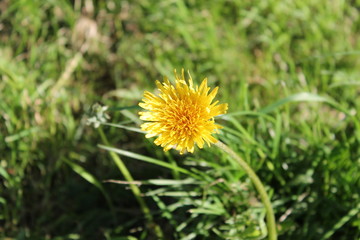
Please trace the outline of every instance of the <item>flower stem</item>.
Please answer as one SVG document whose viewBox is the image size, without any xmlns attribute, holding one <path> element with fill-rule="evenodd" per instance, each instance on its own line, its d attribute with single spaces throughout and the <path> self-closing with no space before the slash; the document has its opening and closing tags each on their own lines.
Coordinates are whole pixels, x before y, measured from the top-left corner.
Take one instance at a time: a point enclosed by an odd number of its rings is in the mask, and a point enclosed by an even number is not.
<svg viewBox="0 0 360 240">
<path fill-rule="evenodd" d="M 237 161 L 242 168 L 243 168 L 250 178 L 258 192 L 266 210 L 267 227 L 268 229 L 269 240 L 275 240 L 277 239 L 277 235 L 275 219 L 273 209 L 270 200 L 262 183 L 258 176 L 256 174 L 250 166 L 239 156 L 231 149 L 225 144 L 220 141 L 218 141 L 215 145 L 224 151 Z"/>
<path fill-rule="evenodd" d="M 114 152 L 109 152 L 110 155 L 122 174 L 126 180 L 129 184 L 131 190 L 136 199 L 139 204 L 142 211 L 145 216 L 145 217 L 148 222 L 148 229 L 149 229 L 154 232 L 158 240 L 159 239 L 164 239 L 164 237 L 161 228 L 154 221 L 149 209 L 144 200 L 141 196 L 141 192 L 139 188 L 136 184 L 131 183 L 135 181 L 134 180 L 131 174 L 119 156 Z M 109 143 L 106 136 L 100 126 L 98 129 L 102 140 L 104 144 L 109 145 Z"/>
</svg>

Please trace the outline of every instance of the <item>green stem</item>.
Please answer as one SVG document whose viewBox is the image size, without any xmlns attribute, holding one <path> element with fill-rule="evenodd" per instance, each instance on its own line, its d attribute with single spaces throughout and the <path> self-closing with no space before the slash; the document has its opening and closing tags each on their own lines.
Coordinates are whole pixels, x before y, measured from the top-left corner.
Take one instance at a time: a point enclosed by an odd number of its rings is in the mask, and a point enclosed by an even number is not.
<svg viewBox="0 0 360 240">
<path fill-rule="evenodd" d="M 164 237 L 161 229 L 154 221 L 149 209 L 146 204 L 144 200 L 141 196 L 141 192 L 139 188 L 136 184 L 133 184 L 134 180 L 131 174 L 119 156 L 114 152 L 109 152 L 110 155 L 122 174 L 127 182 L 129 182 L 129 185 L 132 192 L 139 204 L 141 209 L 145 216 L 148 222 L 148 227 L 150 230 L 154 230 L 155 233 L 158 239 L 164 239 Z M 104 144 L 110 146 L 110 145 L 101 127 L 98 128 L 98 130 L 102 140 Z"/>
<path fill-rule="evenodd" d="M 215 145 L 224 151 L 237 161 L 239 164 L 245 171 L 248 175 L 255 186 L 258 192 L 266 210 L 267 227 L 268 229 L 269 240 L 276 240 L 277 238 L 276 224 L 273 209 L 270 200 L 262 183 L 258 176 L 256 174 L 248 164 L 231 149 L 226 145 L 220 141 L 218 141 Z"/>
</svg>

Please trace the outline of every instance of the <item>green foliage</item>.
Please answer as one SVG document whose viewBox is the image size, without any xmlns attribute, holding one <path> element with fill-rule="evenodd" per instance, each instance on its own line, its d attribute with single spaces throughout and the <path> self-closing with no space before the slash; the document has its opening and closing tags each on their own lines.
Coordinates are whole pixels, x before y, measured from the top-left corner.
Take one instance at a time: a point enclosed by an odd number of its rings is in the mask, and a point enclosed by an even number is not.
<svg viewBox="0 0 360 240">
<path fill-rule="evenodd" d="M 279 230 L 279 239 L 358 239 L 360 235 L 360 100 L 359 96 L 360 74 L 360 5 L 355 1 L 299 1 L 194 1 L 90 1 L 44 1 L 6 0 L 0 3 L 0 236 L 12 239 L 153 239 L 152 234 L 136 201 L 107 151 L 119 154 L 137 182 L 157 224 L 161 226 L 167 239 L 266 239 L 265 214 L 256 192 L 246 175 L 233 161 L 214 147 L 198 151 L 193 155 L 180 156 L 174 151 L 165 153 L 142 135 L 136 107 L 144 90 L 155 89 L 154 80 L 172 76 L 173 69 L 188 68 L 197 83 L 208 76 L 210 86 L 220 85 L 219 99 L 230 104 L 229 113 L 216 119 L 224 127 L 218 137 L 238 153 L 255 169 L 271 194 Z M 105 145 L 96 130 L 86 124 L 86 116 L 95 102 L 106 104 L 111 119 L 100 124 L 112 146 Z M 111 179 L 122 185 L 102 182 Z"/>
</svg>

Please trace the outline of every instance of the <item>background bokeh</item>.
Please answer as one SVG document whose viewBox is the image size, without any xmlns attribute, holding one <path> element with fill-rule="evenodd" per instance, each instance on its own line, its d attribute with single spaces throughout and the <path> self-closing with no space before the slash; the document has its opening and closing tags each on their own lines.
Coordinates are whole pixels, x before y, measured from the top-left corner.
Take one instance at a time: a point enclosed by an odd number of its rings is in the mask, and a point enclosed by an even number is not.
<svg viewBox="0 0 360 240">
<path fill-rule="evenodd" d="M 220 86 L 218 100 L 229 103 L 229 114 L 216 119 L 225 127 L 217 137 L 229 145 L 253 166 L 271 194 L 281 239 L 358 239 L 360 235 L 360 40 L 360 1 L 326 0 L 265 1 L 141 0 L 128 1 L 54 0 L 1 0 L 0 5 L 0 236 L 6 239 L 155 239 L 145 221 L 144 216 L 127 185 L 104 182 L 109 179 L 124 180 L 108 152 L 97 146 L 104 143 L 98 128 L 86 124 L 92 105 L 99 103 L 109 106 L 110 122 L 137 128 L 141 124 L 135 107 L 141 99 L 143 91 L 155 89 L 154 81 L 167 76 L 172 79 L 174 69 L 188 69 L 196 83 L 207 77 L 211 87 Z M 161 227 L 167 239 L 265 239 L 264 211 L 248 178 L 231 160 L 214 148 L 207 148 L 192 155 L 180 156 L 176 151 L 164 152 L 139 132 L 103 125 L 101 129 L 112 146 L 126 152 L 121 157 L 136 180 L 171 179 L 178 183 L 151 182 L 140 187 L 157 224 Z M 197 178 L 144 162 L 144 156 L 181 166 L 193 172 Z"/>
</svg>

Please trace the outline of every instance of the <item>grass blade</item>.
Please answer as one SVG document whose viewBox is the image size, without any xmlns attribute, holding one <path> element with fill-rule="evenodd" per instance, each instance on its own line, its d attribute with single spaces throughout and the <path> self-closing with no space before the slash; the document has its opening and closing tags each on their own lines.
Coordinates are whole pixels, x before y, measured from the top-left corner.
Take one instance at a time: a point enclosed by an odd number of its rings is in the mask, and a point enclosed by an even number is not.
<svg viewBox="0 0 360 240">
<path fill-rule="evenodd" d="M 297 102 L 322 102 L 327 103 L 338 110 L 350 115 L 350 113 L 336 102 L 328 97 L 324 97 L 319 95 L 306 92 L 302 92 L 304 93 L 300 93 L 292 95 L 277 101 L 275 103 L 271 104 L 264 108 L 259 111 L 259 112 L 264 113 L 269 113 L 284 105 L 288 103 Z"/>
<path fill-rule="evenodd" d="M 334 225 L 332 229 L 327 232 L 321 239 L 321 240 L 325 240 L 330 238 L 335 232 L 335 231 L 339 229 L 345 224 L 353 217 L 359 213 L 360 211 L 360 202 L 356 207 L 349 211 L 348 214 L 343 217 Z"/>
<path fill-rule="evenodd" d="M 125 129 L 126 130 L 140 133 L 145 134 L 146 132 L 141 130 L 140 128 L 131 127 L 124 125 L 120 124 L 104 123 L 100 123 L 103 125 L 119 128 Z"/>
<path fill-rule="evenodd" d="M 128 151 L 115 148 L 103 145 L 98 145 L 99 148 L 113 152 L 125 156 L 138 160 L 154 164 L 160 166 L 170 169 L 178 171 L 188 175 L 193 175 L 192 173 L 185 169 L 162 161 L 154 158 L 149 157 L 135 153 Z"/>
<path fill-rule="evenodd" d="M 69 165 L 74 172 L 75 172 L 84 179 L 99 189 L 104 196 L 112 212 L 114 213 L 114 208 L 112 204 L 111 200 L 109 196 L 103 187 L 100 181 L 97 180 L 94 176 L 79 165 L 75 163 L 65 159 L 64 162 Z"/>
</svg>

